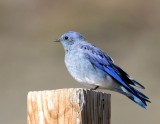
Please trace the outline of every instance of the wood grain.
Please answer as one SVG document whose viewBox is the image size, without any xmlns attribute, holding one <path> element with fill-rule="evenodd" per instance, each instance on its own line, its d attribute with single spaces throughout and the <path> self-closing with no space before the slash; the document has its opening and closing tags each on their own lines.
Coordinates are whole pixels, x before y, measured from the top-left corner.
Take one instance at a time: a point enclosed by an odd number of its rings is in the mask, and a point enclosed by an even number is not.
<svg viewBox="0 0 160 124">
<path fill-rule="evenodd" d="M 72 88 L 68 89 L 62 89 L 47 91 L 36 91 L 30 92 L 28 93 L 27 104 L 28 104 L 27 111 L 27 123 L 30 124 L 110 124 L 111 110 L 111 106 L 110 101 L 111 95 L 109 94 L 104 93 L 96 91 L 93 91 L 85 89 L 77 89 Z"/>
</svg>

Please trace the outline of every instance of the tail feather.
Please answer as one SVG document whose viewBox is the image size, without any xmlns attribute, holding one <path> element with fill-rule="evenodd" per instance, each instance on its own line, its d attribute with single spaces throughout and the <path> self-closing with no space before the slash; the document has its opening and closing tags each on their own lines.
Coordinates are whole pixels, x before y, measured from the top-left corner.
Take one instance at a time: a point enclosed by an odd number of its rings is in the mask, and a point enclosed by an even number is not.
<svg viewBox="0 0 160 124">
<path fill-rule="evenodd" d="M 147 103 L 145 102 L 150 102 L 148 97 L 146 96 L 142 93 L 130 85 L 132 85 L 142 89 L 145 89 L 145 87 L 133 79 L 123 70 L 119 67 L 115 65 L 113 67 L 116 72 L 116 74 L 118 74 L 121 80 L 116 80 L 119 81 L 121 81 L 122 80 L 123 81 L 119 83 L 122 85 L 121 88 L 122 91 L 118 91 L 120 92 L 127 96 L 129 98 L 136 103 L 142 107 L 146 109 L 147 107 Z M 113 74 L 112 76 L 114 77 Z"/>
<path fill-rule="evenodd" d="M 119 73 L 119 74 L 124 82 L 128 82 L 127 83 L 142 89 L 145 89 L 145 87 L 133 79 L 123 70 L 119 67 L 115 65 L 116 68 L 114 69 L 117 69 Z"/>
<path fill-rule="evenodd" d="M 144 99 L 150 99 L 142 93 L 136 89 L 134 89 L 138 94 L 138 95 Z"/>
<path fill-rule="evenodd" d="M 142 107 L 146 109 L 147 109 L 147 106 L 146 101 L 144 101 L 136 96 L 132 94 L 128 95 L 127 94 L 128 98 L 129 98 L 136 103 Z"/>
<path fill-rule="evenodd" d="M 124 88 L 122 88 L 123 92 L 123 94 L 124 94 L 130 99 L 142 107 L 146 109 L 147 107 L 147 103 L 145 102 L 149 102 L 150 104 L 149 98 L 142 93 L 136 89 L 130 86 L 130 88 L 135 92 L 133 93 L 130 92 Z"/>
<path fill-rule="evenodd" d="M 142 89 L 145 89 L 145 87 L 136 81 L 132 79 L 131 80 L 133 84 L 131 84 Z"/>
</svg>

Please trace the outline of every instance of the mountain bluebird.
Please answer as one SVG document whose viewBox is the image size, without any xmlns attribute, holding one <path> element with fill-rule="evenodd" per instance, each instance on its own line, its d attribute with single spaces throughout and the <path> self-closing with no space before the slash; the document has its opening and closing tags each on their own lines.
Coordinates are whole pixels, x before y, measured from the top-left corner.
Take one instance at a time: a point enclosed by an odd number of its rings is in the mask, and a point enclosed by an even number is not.
<svg viewBox="0 0 160 124">
<path fill-rule="evenodd" d="M 146 109 L 147 105 L 146 102 L 150 102 L 148 97 L 136 89 L 131 86 L 132 85 L 142 89 L 146 89 L 142 85 L 133 79 L 124 71 L 119 67 L 115 65 L 111 57 L 110 57 L 100 49 L 96 47 L 87 41 L 84 36 L 79 33 L 71 31 L 64 33 L 58 40 L 57 38 L 56 42 L 61 42 L 64 48 L 65 52 L 65 64 L 69 72 L 75 80 L 76 80 L 82 84 L 87 86 L 91 88 L 91 90 L 95 90 L 98 88 L 110 90 L 115 91 L 122 94 L 126 96 L 136 103 L 142 107 Z"/>
</svg>

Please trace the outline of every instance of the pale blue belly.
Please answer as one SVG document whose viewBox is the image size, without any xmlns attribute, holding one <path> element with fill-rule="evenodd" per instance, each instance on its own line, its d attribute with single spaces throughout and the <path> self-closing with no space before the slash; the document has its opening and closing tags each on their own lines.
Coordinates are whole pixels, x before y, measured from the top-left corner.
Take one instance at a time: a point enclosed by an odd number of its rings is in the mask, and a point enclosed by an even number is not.
<svg viewBox="0 0 160 124">
<path fill-rule="evenodd" d="M 80 54 L 76 55 L 75 53 L 75 56 L 70 57 L 69 55 L 65 57 L 65 63 L 68 70 L 73 77 L 75 79 L 82 84 L 90 87 L 100 86 L 102 88 L 110 89 L 114 86 L 111 85 L 115 85 L 114 82 L 114 80 L 105 72 L 92 65 L 89 60 L 84 57 L 82 53 L 82 55 Z"/>
</svg>

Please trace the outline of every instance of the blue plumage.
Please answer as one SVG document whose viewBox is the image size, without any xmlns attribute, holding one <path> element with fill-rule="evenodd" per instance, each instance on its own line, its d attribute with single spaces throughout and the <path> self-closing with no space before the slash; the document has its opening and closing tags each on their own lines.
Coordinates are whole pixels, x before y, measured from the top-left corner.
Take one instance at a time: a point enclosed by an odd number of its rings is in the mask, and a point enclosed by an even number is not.
<svg viewBox="0 0 160 124">
<path fill-rule="evenodd" d="M 113 60 L 105 53 L 100 49 L 92 45 L 91 43 L 87 42 L 85 38 L 80 34 L 76 32 L 68 32 L 64 34 L 63 34 L 60 39 L 56 40 L 61 42 L 65 50 L 65 63 L 70 74 L 79 82 L 85 85 L 92 87 L 92 89 L 102 88 L 112 90 L 120 93 L 125 95 L 133 101 L 138 104 L 144 108 L 148 107 L 147 106 L 146 102 L 151 102 L 148 100 L 149 98 L 139 91 L 131 86 L 132 85 L 142 89 L 146 89 L 142 85 L 133 79 L 124 71 L 121 68 L 114 64 Z"/>
<path fill-rule="evenodd" d="M 137 86 L 143 89 L 144 89 L 144 86 L 143 86 L 134 80 L 130 79 L 128 74 L 125 72 L 119 67 L 115 65 L 114 65 L 112 60 L 109 56 L 105 54 L 101 51 L 100 50 L 93 47 L 88 46 L 88 50 L 86 54 L 89 54 L 87 55 L 91 63 L 97 67 L 101 69 L 107 73 L 119 83 L 126 89 L 127 89 L 129 93 L 130 91 L 130 95 L 128 97 L 132 100 L 140 105 L 144 108 L 146 108 L 147 104 L 146 105 L 146 101 L 149 102 L 150 102 L 146 96 L 140 92 L 129 85 L 130 84 L 135 85 L 133 86 Z M 95 53 L 97 54 L 94 54 Z"/>
</svg>

